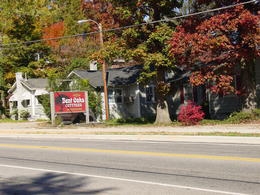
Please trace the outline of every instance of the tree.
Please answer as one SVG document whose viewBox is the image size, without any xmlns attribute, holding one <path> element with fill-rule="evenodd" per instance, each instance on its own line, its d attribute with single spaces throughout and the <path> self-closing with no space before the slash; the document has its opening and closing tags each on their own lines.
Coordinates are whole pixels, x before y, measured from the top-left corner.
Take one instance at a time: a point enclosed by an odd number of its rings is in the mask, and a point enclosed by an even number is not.
<svg viewBox="0 0 260 195">
<path fill-rule="evenodd" d="M 64 23 L 63 21 L 60 21 L 43 28 L 43 34 L 42 38 L 47 40 L 46 43 L 52 47 L 54 49 L 56 49 L 60 47 L 60 44 L 58 39 L 54 39 L 57 38 L 64 36 L 65 32 Z"/>
<path fill-rule="evenodd" d="M 182 6 L 182 2 L 175 0 L 162 1 L 148 0 L 140 0 L 126 1 L 108 0 L 113 6 L 112 15 L 116 24 L 118 23 L 119 27 L 133 25 L 133 27 L 119 30 L 115 32 L 115 36 L 109 36 L 113 38 L 107 40 L 106 46 L 103 52 L 105 59 L 123 58 L 131 60 L 138 64 L 144 64 L 144 71 L 141 76 L 140 81 L 148 83 L 153 80 L 156 84 L 157 100 L 157 116 L 156 123 L 166 123 L 170 122 L 169 113 L 167 107 L 166 98 L 169 93 L 169 84 L 166 83 L 164 76 L 166 71 L 174 67 L 173 61 L 169 58 L 167 50 L 167 42 L 171 36 L 172 30 L 175 26 L 175 23 L 161 24 L 149 24 L 149 21 L 146 25 L 142 24 L 146 21 L 148 21 L 164 19 L 168 17 L 172 17 L 176 15 L 175 9 Z M 111 53 L 112 46 L 114 48 Z"/>
<path fill-rule="evenodd" d="M 4 80 L 3 84 L 6 86 L 11 85 L 14 81 L 14 73 L 18 71 L 23 71 L 28 73 L 28 76 L 36 77 L 40 76 L 44 77 L 47 76 L 47 70 L 50 64 L 46 63 L 46 59 L 50 60 L 50 48 L 42 43 L 34 43 L 33 41 L 41 38 L 41 30 L 42 28 L 50 18 L 50 12 L 47 6 L 49 2 L 45 0 L 35 2 L 31 0 L 24 0 L 22 1 L 1 1 L 0 6 L 3 10 L 1 13 L 1 19 L 5 22 L 1 23 L 2 43 L 6 45 L 5 47 L 2 47 L 1 54 L 0 66 L 4 76 Z M 14 42 L 17 44 L 8 44 Z M 25 41 L 28 44 L 24 44 Z"/>
<path fill-rule="evenodd" d="M 150 82 L 148 81 L 154 80 L 156 84 L 157 98 L 156 118 L 155 123 L 169 123 L 171 122 L 169 114 L 168 107 L 166 99 L 169 94 L 170 90 L 170 85 L 165 80 L 165 73 L 169 70 L 174 69 L 174 65 L 173 61 L 168 55 L 168 48 L 165 46 L 170 39 L 171 35 L 173 31 L 168 25 L 164 24 L 163 25 L 157 26 L 155 31 L 151 33 L 145 44 L 145 48 L 146 54 L 143 58 L 144 62 L 144 70 L 141 74 L 140 80 L 146 82 Z"/>
<path fill-rule="evenodd" d="M 253 108 L 255 105 L 255 84 L 253 79 L 254 77 L 254 61 L 257 56 L 259 56 L 259 50 L 257 50 L 257 45 L 259 45 L 259 17 L 251 12 L 243 5 L 217 12 L 212 16 L 208 15 L 205 17 L 200 16 L 195 18 L 194 17 L 186 19 L 175 31 L 170 42 L 170 53 L 175 59 L 178 66 L 193 73 L 190 78 L 190 83 L 196 86 L 211 82 L 211 90 L 217 94 L 239 93 L 243 96 L 244 103 L 243 105 L 244 109 Z M 238 71 L 241 72 L 241 87 L 242 85 L 241 91 L 237 91 L 232 85 L 234 75 L 238 74 Z M 215 4 L 219 4 L 220 1 L 214 1 Z"/>
<path fill-rule="evenodd" d="M 113 13 L 114 12 L 114 8 L 112 4 L 107 0 L 93 0 L 91 1 L 83 1 L 82 6 L 83 12 L 86 19 L 91 19 L 101 23 L 104 29 L 111 29 L 117 27 L 119 25 L 116 20 Z M 93 28 L 91 29 L 98 30 L 97 26 L 93 26 Z"/>
</svg>

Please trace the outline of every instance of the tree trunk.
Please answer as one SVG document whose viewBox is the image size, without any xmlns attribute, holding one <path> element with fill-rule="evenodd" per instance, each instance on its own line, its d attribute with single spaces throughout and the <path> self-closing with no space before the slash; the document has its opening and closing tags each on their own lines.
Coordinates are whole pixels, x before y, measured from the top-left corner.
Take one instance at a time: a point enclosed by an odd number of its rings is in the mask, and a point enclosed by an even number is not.
<svg viewBox="0 0 260 195">
<path fill-rule="evenodd" d="M 157 104 L 157 113 L 156 117 L 155 124 L 170 124 L 171 122 L 171 120 L 169 114 L 167 102 L 165 100 L 163 101 L 162 102 Z"/>
<path fill-rule="evenodd" d="M 249 63 L 251 64 L 247 64 L 242 70 L 241 75 L 241 80 L 242 94 L 243 92 L 242 99 L 242 110 L 244 111 L 248 111 L 256 108 L 257 106 L 256 86 L 255 78 L 254 63 L 252 62 Z"/>
<path fill-rule="evenodd" d="M 157 100 L 156 117 L 155 124 L 167 124 L 171 123 L 170 115 L 169 114 L 168 105 L 166 99 L 168 92 L 167 84 L 165 82 L 164 74 L 165 72 L 163 68 L 164 67 L 158 67 L 157 70 L 157 84 L 156 88 L 157 94 Z"/>
</svg>

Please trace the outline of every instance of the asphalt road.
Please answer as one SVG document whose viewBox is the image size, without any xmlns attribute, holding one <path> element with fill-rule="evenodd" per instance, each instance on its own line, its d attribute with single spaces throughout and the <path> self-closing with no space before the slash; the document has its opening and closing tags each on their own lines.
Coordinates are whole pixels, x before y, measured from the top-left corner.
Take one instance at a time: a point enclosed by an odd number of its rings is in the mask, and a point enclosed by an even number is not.
<svg viewBox="0 0 260 195">
<path fill-rule="evenodd" d="M 56 139 L 55 137 L 46 139 L 34 138 L 2 138 L 0 140 L 0 195 L 21 194 L 108 194 L 178 194 L 182 195 L 189 194 L 260 194 L 260 144 L 236 144 L 214 143 L 179 142 L 152 141 L 102 140 L 68 139 Z"/>
</svg>

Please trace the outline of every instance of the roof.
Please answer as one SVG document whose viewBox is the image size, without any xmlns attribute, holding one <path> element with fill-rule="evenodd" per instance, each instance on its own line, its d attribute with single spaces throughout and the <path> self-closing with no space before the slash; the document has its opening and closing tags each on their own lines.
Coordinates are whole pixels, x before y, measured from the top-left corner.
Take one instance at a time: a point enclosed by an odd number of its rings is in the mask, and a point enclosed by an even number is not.
<svg viewBox="0 0 260 195">
<path fill-rule="evenodd" d="M 108 76 L 108 86 L 112 86 L 129 85 L 135 83 L 136 83 L 142 69 L 142 65 L 134 65 L 136 66 L 131 66 L 120 68 L 107 70 Z M 87 79 L 93 87 L 98 87 L 103 86 L 102 73 L 101 71 L 97 71 L 79 70 L 74 70 L 67 76 L 70 77 L 74 74 L 83 79 Z"/>
<path fill-rule="evenodd" d="M 131 84 L 136 83 L 142 69 L 142 66 L 138 65 L 134 66 L 132 66 L 121 68 L 116 69 L 112 69 L 108 71 L 109 73 L 108 85 L 114 86 L 119 85 L 127 85 Z"/>
<path fill-rule="evenodd" d="M 46 89 L 48 86 L 48 79 L 38 78 L 30 78 L 32 79 L 24 80 L 21 82 L 31 89 Z"/>
<path fill-rule="evenodd" d="M 79 70 L 75 70 L 71 72 L 68 77 L 69 77 L 73 74 L 75 74 L 82 79 L 86 79 L 89 80 L 91 86 L 95 87 L 95 88 L 99 86 L 103 86 L 102 79 L 102 75 L 101 71 L 95 71 Z"/>
<path fill-rule="evenodd" d="M 21 80 L 21 83 L 30 90 L 42 89 L 46 89 L 48 86 L 48 79 L 38 78 L 30 78 L 32 79 L 25 80 Z M 16 88 L 16 82 L 15 82 L 12 87 L 8 90 L 8 93 L 12 93 Z"/>
</svg>

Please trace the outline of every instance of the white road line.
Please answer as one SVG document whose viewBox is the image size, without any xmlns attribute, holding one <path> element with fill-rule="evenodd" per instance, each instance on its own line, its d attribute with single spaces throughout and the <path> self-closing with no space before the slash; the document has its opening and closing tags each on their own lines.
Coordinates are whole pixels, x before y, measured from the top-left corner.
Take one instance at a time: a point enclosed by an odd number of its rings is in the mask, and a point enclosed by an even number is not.
<svg viewBox="0 0 260 195">
<path fill-rule="evenodd" d="M 203 188 L 199 188 L 188 186 L 176 185 L 164 183 L 153 182 L 147 181 L 137 180 L 122 178 L 105 176 L 95 175 L 72 172 L 60 171 L 55 170 L 47 169 L 36 168 L 19 166 L 11 165 L 0 164 L 0 167 L 11 168 L 28 170 L 35 171 L 45 172 L 49 172 L 63 174 L 67 174 L 77 176 L 90 177 L 104 179 L 122 181 L 127 182 L 131 182 L 144 184 L 161 186 L 165 187 L 169 187 L 183 189 L 200 191 L 218 193 L 222 194 L 235 195 L 249 195 L 247 194 L 232 192 L 224 191 L 207 189 Z"/>
</svg>

